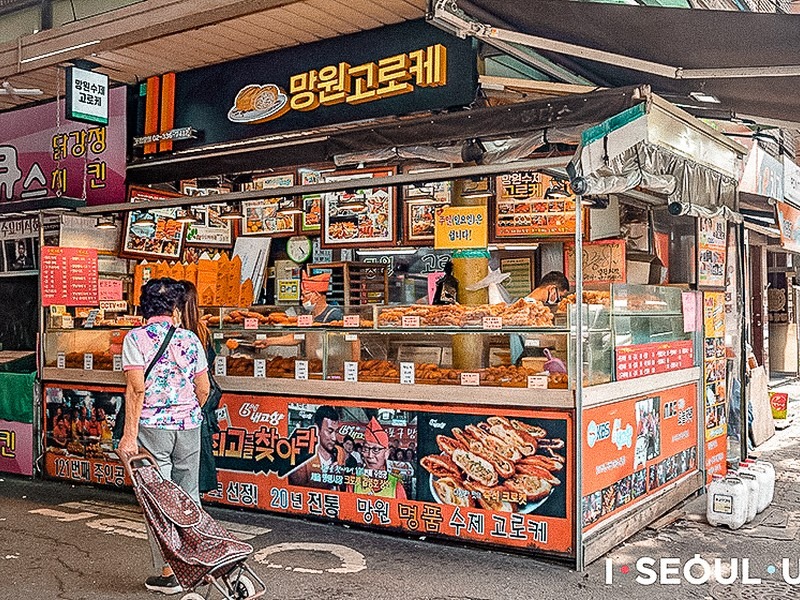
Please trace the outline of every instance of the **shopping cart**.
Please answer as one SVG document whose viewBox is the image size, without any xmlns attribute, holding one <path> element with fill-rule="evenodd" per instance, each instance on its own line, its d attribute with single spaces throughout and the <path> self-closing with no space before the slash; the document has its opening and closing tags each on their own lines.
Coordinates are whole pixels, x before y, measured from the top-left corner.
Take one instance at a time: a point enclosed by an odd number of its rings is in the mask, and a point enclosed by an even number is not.
<svg viewBox="0 0 800 600">
<path fill-rule="evenodd" d="M 123 452 L 118 453 L 133 484 L 133 488 L 151 532 L 157 541 L 165 561 L 169 564 L 182 588 L 188 592 L 182 596 L 182 600 L 210 600 L 216 588 L 225 600 L 240 600 L 260 598 L 266 593 L 266 585 L 245 562 L 254 550 L 251 546 L 234 538 L 199 506 L 195 504 L 189 495 L 173 482 L 162 477 L 153 456 L 142 448 L 139 454 L 129 455 Z M 197 589 L 207 585 L 205 594 L 199 593 Z"/>
</svg>

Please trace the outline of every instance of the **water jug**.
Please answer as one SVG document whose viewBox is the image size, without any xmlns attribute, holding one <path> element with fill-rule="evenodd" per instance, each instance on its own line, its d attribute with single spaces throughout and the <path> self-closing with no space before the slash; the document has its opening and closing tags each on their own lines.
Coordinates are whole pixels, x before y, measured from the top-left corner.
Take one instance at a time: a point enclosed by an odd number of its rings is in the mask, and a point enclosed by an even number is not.
<svg viewBox="0 0 800 600">
<path fill-rule="evenodd" d="M 730 473 L 726 478 L 715 478 L 708 487 L 707 500 L 707 519 L 710 524 L 715 526 L 726 525 L 731 529 L 738 529 L 747 522 L 748 510 L 748 487 L 742 479 Z"/>
</svg>

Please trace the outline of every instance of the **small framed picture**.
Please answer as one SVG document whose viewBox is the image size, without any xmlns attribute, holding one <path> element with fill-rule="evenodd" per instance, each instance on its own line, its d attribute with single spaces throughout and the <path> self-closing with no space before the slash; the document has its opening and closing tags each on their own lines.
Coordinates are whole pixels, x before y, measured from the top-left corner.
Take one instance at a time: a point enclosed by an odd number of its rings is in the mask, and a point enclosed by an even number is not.
<svg viewBox="0 0 800 600">
<path fill-rule="evenodd" d="M 178 208 L 157 208 L 158 202 L 170 198 L 180 197 L 182 195 L 148 188 L 130 187 L 129 192 L 129 201 L 147 203 L 147 209 L 130 211 L 126 213 L 121 256 L 132 258 L 144 258 L 176 260 L 180 258 L 185 235 L 185 225 L 175 220 L 178 212 Z"/>
</svg>

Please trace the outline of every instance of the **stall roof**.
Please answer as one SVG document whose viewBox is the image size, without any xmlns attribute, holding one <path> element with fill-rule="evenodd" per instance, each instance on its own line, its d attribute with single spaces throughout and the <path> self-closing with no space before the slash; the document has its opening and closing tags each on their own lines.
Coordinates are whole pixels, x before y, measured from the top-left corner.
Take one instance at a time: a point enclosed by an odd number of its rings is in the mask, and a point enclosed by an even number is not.
<svg viewBox="0 0 800 600">
<path fill-rule="evenodd" d="M 800 15 L 795 15 L 708 10 L 678 10 L 670 8 L 556 0 L 537 0 L 534 11 L 528 0 L 457 0 L 457 6 L 472 18 L 492 26 L 674 67 L 678 77 L 686 76 L 689 69 L 709 69 L 705 76 L 690 79 L 662 76 L 613 64 L 547 52 L 548 43 L 538 47 L 551 59 L 601 85 L 616 86 L 647 83 L 660 95 L 673 102 L 690 107 L 694 114 L 720 117 L 732 113 L 740 118 L 755 117 L 763 122 L 778 121 L 800 127 L 800 29 Z M 688 94 L 694 91 L 703 91 L 718 98 L 721 104 L 703 104 L 692 100 Z M 729 72 L 721 78 L 719 69 L 734 69 L 740 73 Z M 791 75 L 776 76 L 780 70 Z"/>
</svg>

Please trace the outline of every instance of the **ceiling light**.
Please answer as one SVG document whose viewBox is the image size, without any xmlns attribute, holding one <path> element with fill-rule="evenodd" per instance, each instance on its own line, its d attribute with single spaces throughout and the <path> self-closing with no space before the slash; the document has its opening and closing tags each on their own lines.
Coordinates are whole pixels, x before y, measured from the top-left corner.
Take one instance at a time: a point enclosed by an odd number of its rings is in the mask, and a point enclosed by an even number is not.
<svg viewBox="0 0 800 600">
<path fill-rule="evenodd" d="M 706 92 L 702 91 L 694 91 L 689 93 L 689 96 L 693 99 L 699 102 L 715 104 L 721 104 L 720 100 L 715 96 Z"/>
<path fill-rule="evenodd" d="M 78 44 L 32 57 L 19 60 L 19 63 L 23 64 L 51 57 L 60 54 L 94 45 L 99 44 L 101 40 L 95 40 Z"/>
<path fill-rule="evenodd" d="M 155 225 L 156 222 L 154 217 L 148 212 L 141 213 L 141 216 L 134 221 L 134 224 L 139 225 Z"/>
<path fill-rule="evenodd" d="M 507 251 L 532 251 L 538 249 L 539 245 L 538 243 L 533 243 L 531 244 L 513 244 L 499 245 L 498 248 Z"/>
<path fill-rule="evenodd" d="M 182 210 L 178 212 L 177 216 L 175 219 L 177 222 L 185 224 L 192 224 L 197 222 L 197 218 L 196 218 L 191 210 Z"/>
<path fill-rule="evenodd" d="M 357 200 L 351 200 L 343 202 L 337 204 L 337 208 L 341 210 L 346 210 L 357 211 L 361 210 L 366 209 L 366 205 L 363 201 Z"/>
<path fill-rule="evenodd" d="M 234 220 L 241 219 L 243 216 L 240 210 L 235 206 L 228 206 L 224 212 L 220 214 L 220 218 L 224 220 Z"/>
<path fill-rule="evenodd" d="M 356 250 L 356 254 L 360 256 L 373 256 L 396 255 L 409 255 L 414 254 L 420 249 L 416 248 L 412 248 L 396 247 L 397 248 L 379 249 L 374 249 Z"/>
<path fill-rule="evenodd" d="M 101 229 L 116 229 L 115 219 L 114 219 L 113 215 L 109 217 L 98 217 L 97 221 L 94 228 Z"/>
<path fill-rule="evenodd" d="M 287 202 L 280 202 L 284 205 L 277 211 L 277 215 L 282 216 L 292 216 L 304 214 L 303 210 L 297 206 L 297 203 L 293 200 Z M 340 204 L 340 208 L 342 207 Z"/>
<path fill-rule="evenodd" d="M 0 87 L 0 95 L 30 96 L 39 96 L 43 95 L 43 91 L 38 88 L 16 88 L 8 81 L 3 81 Z"/>
</svg>

